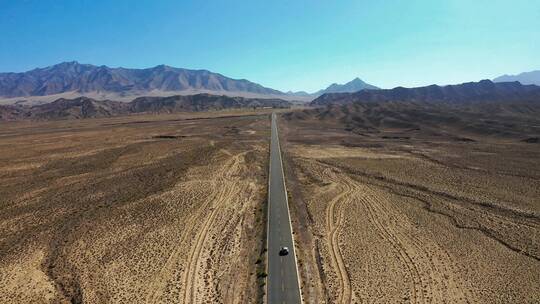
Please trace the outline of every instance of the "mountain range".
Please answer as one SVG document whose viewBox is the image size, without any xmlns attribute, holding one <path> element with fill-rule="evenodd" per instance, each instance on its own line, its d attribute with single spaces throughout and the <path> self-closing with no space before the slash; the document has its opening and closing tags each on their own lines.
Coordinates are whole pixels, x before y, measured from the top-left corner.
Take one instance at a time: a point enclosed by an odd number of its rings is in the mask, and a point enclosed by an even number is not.
<svg viewBox="0 0 540 304">
<path fill-rule="evenodd" d="M 123 101 L 130 101 L 137 97 L 144 96 L 155 96 L 190 95 L 202 93 L 253 98 L 279 98 L 289 100 L 309 101 L 316 97 L 325 93 L 336 92 L 353 92 L 365 89 L 376 89 L 377 87 L 368 84 L 357 78 L 343 85 L 334 83 L 327 88 L 311 94 L 303 91 L 295 92 L 281 92 L 244 79 L 233 79 L 218 73 L 214 73 L 207 70 L 194 70 L 161 65 L 146 69 L 115 68 L 73 62 L 66 62 L 43 68 L 37 68 L 30 71 L 18 73 L 0 73 L 0 98 L 4 104 L 23 102 L 31 104 L 47 103 L 61 98 L 70 99 L 83 96 L 101 100 L 108 99 Z"/>
<path fill-rule="evenodd" d="M 486 80 L 480 82 L 449 86 L 439 86 L 435 85 L 417 88 L 407 88 L 399 87 L 389 90 L 382 90 L 357 78 L 345 84 L 333 84 L 312 94 L 304 91 L 286 93 L 243 79 L 234 79 L 206 70 L 194 70 L 161 65 L 146 69 L 115 68 L 85 64 L 72 61 L 19 73 L 0 73 L 0 104 L 21 104 L 34 105 L 52 102 L 59 99 L 72 99 L 84 96 L 97 100 L 111 100 L 129 102 L 138 97 L 148 96 L 161 97 L 180 95 L 204 94 L 234 96 L 249 98 L 275 98 L 305 102 L 312 101 L 312 105 L 320 105 L 338 100 L 343 102 L 349 99 L 378 101 L 393 100 L 433 100 L 459 102 L 472 99 L 520 98 L 526 88 L 518 87 L 519 82 L 524 85 L 540 84 L 540 71 L 534 71 L 511 76 L 505 75 L 495 78 L 493 82 Z"/>
<path fill-rule="evenodd" d="M 534 71 L 521 73 L 517 75 L 503 75 L 492 80 L 495 82 L 509 82 L 518 81 L 522 84 L 527 85 L 539 85 L 540 87 L 540 70 L 539 70 Z"/>
<path fill-rule="evenodd" d="M 44 68 L 38 68 L 27 72 L 17 73 L 0 73 L 0 96 L 6 98 L 55 95 L 69 93 L 73 96 L 100 96 L 108 98 L 117 99 L 147 95 L 173 95 L 183 92 L 190 94 L 213 92 L 231 96 L 264 97 L 274 96 L 287 97 L 285 93 L 258 84 L 244 79 L 234 79 L 205 70 L 193 70 L 160 65 L 152 68 L 140 69 L 114 68 L 84 64 L 74 62 L 66 62 Z"/>
<path fill-rule="evenodd" d="M 436 85 L 432 85 L 424 87 L 410 88 L 398 87 L 393 89 L 371 90 L 364 90 L 353 93 L 330 93 L 322 95 L 311 102 L 311 105 L 318 106 L 332 104 L 344 104 L 354 102 L 387 102 L 391 101 L 414 102 L 462 103 L 487 102 L 531 101 L 540 102 L 540 87 L 533 85 L 523 85 L 518 82 L 507 82 L 495 83 L 489 80 L 483 80 L 479 82 L 472 82 L 455 85 L 440 86 Z"/>
</svg>

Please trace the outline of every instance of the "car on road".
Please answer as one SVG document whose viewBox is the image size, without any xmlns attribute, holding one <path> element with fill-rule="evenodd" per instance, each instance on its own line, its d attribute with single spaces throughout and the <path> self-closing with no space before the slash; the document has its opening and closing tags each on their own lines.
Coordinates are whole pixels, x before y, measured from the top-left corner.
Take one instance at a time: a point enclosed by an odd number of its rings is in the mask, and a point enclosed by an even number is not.
<svg viewBox="0 0 540 304">
<path fill-rule="evenodd" d="M 280 256 L 285 256 L 289 254 L 289 251 L 288 247 L 281 247 L 279 253 Z"/>
</svg>

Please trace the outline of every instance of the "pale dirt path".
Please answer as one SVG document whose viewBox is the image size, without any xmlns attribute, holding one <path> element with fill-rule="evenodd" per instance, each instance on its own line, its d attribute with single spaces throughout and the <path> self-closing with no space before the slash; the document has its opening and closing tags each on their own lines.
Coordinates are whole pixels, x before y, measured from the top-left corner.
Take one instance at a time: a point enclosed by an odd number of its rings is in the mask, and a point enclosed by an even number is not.
<svg viewBox="0 0 540 304">
<path fill-rule="evenodd" d="M 178 271 L 185 249 L 186 244 L 189 244 L 189 237 L 194 227 L 197 227 L 198 218 L 202 215 L 201 212 L 196 212 L 189 216 L 184 223 L 186 229 L 182 235 L 180 240 L 177 245 L 172 251 L 163 267 L 161 269 L 157 279 L 153 282 L 146 300 L 147 303 L 162 303 L 161 298 L 164 294 L 166 290 L 168 282 L 173 274 Z M 191 181 L 183 184 L 183 186 L 189 188 L 201 188 L 201 181 Z M 205 201 L 201 207 L 202 211 L 216 198 L 216 193 L 212 193 Z M 202 183 L 210 187 L 215 186 L 214 182 L 207 183 Z M 197 196 L 193 196 L 188 200 L 197 200 Z"/>
<path fill-rule="evenodd" d="M 333 269 L 337 270 L 338 277 L 340 278 L 339 282 L 340 288 L 337 303 L 350 303 L 352 299 L 352 293 L 349 276 L 347 272 L 339 246 L 339 230 L 342 223 L 343 213 L 342 206 L 346 200 L 350 200 L 350 196 L 354 189 L 347 183 L 339 183 L 335 182 L 334 186 L 338 187 L 340 194 L 333 199 L 328 204 L 326 214 L 326 228 L 328 233 L 327 238 L 332 258 Z M 323 172 L 337 181 L 337 177 L 328 169 Z"/>
<path fill-rule="evenodd" d="M 408 271 L 411 279 L 411 292 L 410 303 L 440 303 L 446 301 L 468 303 L 468 291 L 460 283 L 460 279 L 455 268 L 456 263 L 446 250 L 430 239 L 423 236 L 421 231 L 402 213 L 395 209 L 393 204 L 383 197 L 375 190 L 370 187 L 364 186 L 362 190 L 364 194 L 359 200 L 378 233 L 383 239 L 392 244 L 397 256 Z"/>
<path fill-rule="evenodd" d="M 201 265 L 204 261 L 202 254 L 203 247 L 206 245 L 209 232 L 212 228 L 215 221 L 216 217 L 221 211 L 220 207 L 227 202 L 234 200 L 234 196 L 237 195 L 239 189 L 231 181 L 234 175 L 238 174 L 240 168 L 240 164 L 243 160 L 242 157 L 248 152 L 243 152 L 232 157 L 228 162 L 215 176 L 214 184 L 211 190 L 217 191 L 210 200 L 206 202 L 201 210 L 204 219 L 198 219 L 204 222 L 199 226 L 193 225 L 193 228 L 198 230 L 195 243 L 191 248 L 186 268 L 183 274 L 183 282 L 184 290 L 182 300 L 183 303 L 202 303 L 202 299 L 205 299 L 204 295 L 199 292 L 200 288 L 204 290 L 199 281 L 199 279 Z M 204 213 L 208 210 L 208 206 L 211 209 L 210 214 Z"/>
<path fill-rule="evenodd" d="M 193 212 L 183 223 L 184 230 L 177 246 L 173 249 L 161 270 L 156 281 L 151 284 L 150 292 L 146 298 L 147 303 L 162 303 L 171 283 L 177 282 L 180 293 L 180 303 L 201 303 L 204 298 L 217 296 L 212 290 L 213 283 L 206 278 L 202 279 L 202 275 L 209 276 L 202 268 L 204 263 L 209 257 L 203 255 L 204 248 L 215 247 L 208 243 L 216 242 L 215 237 L 209 238 L 215 223 L 224 211 L 222 207 L 228 203 L 235 204 L 235 196 L 241 196 L 240 192 L 247 189 L 241 189 L 234 180 L 235 176 L 239 174 L 244 156 L 248 151 L 233 155 L 229 151 L 223 150 L 221 151 L 230 158 L 226 162 L 214 171 L 210 180 L 194 180 L 181 183 L 182 188 L 201 188 L 210 193 L 198 208 L 198 212 Z M 235 221 L 226 223 L 219 229 L 224 229 L 232 224 L 231 230 L 235 230 L 242 221 L 232 219 Z M 200 200 L 196 191 L 189 200 L 193 201 Z M 229 295 L 225 294 L 224 296 L 233 302 L 237 294 Z M 231 288 L 236 288 L 236 283 Z"/>
</svg>

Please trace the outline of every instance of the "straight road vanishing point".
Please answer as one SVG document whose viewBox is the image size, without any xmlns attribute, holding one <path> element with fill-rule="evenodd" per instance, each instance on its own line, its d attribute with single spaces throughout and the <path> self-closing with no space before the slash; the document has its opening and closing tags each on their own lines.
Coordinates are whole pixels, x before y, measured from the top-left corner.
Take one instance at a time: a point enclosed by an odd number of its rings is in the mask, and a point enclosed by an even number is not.
<svg viewBox="0 0 540 304">
<path fill-rule="evenodd" d="M 276 115 L 273 112 L 271 126 L 271 136 L 269 178 L 268 200 L 269 204 L 268 209 L 268 265 L 267 298 L 269 304 L 280 303 L 292 304 L 301 302 L 300 286 L 298 276 L 298 272 L 293 238 L 286 191 L 276 119 Z M 282 256 L 279 253 L 281 247 L 289 247 L 289 254 Z"/>
</svg>

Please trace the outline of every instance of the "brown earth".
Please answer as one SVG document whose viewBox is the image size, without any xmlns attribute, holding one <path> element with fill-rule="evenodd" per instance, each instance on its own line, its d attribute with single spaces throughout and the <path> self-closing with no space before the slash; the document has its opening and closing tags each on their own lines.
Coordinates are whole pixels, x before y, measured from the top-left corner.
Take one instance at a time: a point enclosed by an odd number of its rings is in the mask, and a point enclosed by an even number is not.
<svg viewBox="0 0 540 304">
<path fill-rule="evenodd" d="M 269 129 L 269 115 L 262 113 L 231 112 L 128 117 L 55 122 L 27 122 L 3 123 L 0 132 L 0 303 L 253 303 L 262 297 L 261 279 L 257 277 L 258 263 L 263 247 Z"/>
<path fill-rule="evenodd" d="M 372 124 L 367 127 L 359 122 L 351 128 L 349 117 L 357 112 L 343 112 L 333 115 L 324 110 L 304 111 L 282 117 L 280 122 L 292 216 L 297 244 L 303 295 L 306 303 L 537 303 L 540 298 L 540 149 L 535 141 L 521 139 L 535 134 L 539 124 L 533 117 L 519 119 L 530 124 L 526 134 L 518 135 L 519 127 L 512 127 L 508 132 L 483 134 L 475 130 L 442 122 L 416 127 Z M 513 119 L 497 118 L 500 125 L 508 125 Z M 370 121 L 372 112 L 366 112 L 363 121 Z M 423 119 L 406 121 L 419 124 Z M 468 123 L 476 123 L 472 114 Z"/>
</svg>

